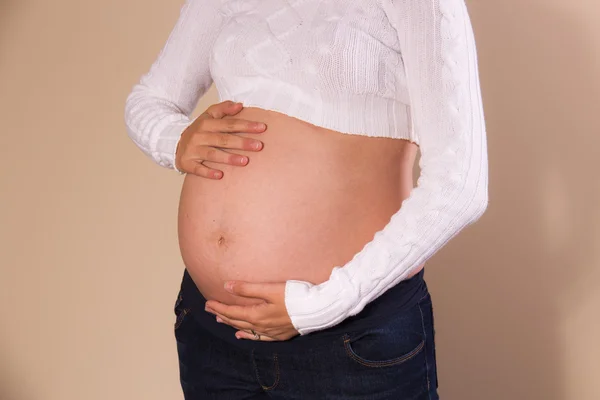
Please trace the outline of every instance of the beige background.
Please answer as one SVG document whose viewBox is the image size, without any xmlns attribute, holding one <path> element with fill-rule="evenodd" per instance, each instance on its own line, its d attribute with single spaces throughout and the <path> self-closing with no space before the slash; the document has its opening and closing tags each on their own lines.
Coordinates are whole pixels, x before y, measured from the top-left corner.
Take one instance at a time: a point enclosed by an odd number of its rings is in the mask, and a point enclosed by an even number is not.
<svg viewBox="0 0 600 400">
<path fill-rule="evenodd" d="M 131 88 L 156 57 L 178 15 L 183 0 L 102 0 L 0 0 L 0 103 L 2 142 L 0 149 L 0 400 L 70 400 L 181 399 L 172 326 L 172 309 L 182 271 L 176 237 L 176 210 L 182 177 L 152 163 L 128 140 L 123 121 L 124 101 Z M 467 0 L 477 38 L 490 155 L 490 207 L 480 222 L 464 231 L 430 261 L 427 275 L 435 303 L 441 392 L 443 400 L 571 399 L 600 400 L 600 217 L 599 152 L 600 142 L 600 4 L 595 0 Z M 202 100 L 195 115 L 216 100 L 214 89 Z"/>
</svg>

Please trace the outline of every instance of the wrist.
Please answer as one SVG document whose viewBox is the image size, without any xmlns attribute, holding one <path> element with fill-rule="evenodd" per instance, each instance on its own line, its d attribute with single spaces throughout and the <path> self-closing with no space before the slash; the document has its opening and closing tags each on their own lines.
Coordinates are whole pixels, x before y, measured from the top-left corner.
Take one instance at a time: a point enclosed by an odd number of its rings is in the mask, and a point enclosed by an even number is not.
<svg viewBox="0 0 600 400">
<path fill-rule="evenodd" d="M 294 280 L 287 280 L 285 290 L 285 305 L 294 328 L 302 335 L 331 327 L 341 322 L 349 316 L 355 303 L 351 282 L 344 283 L 344 279 L 338 273 L 333 278 L 318 285 L 307 282 Z"/>
<path fill-rule="evenodd" d="M 178 164 L 178 153 L 183 134 L 187 128 L 187 126 L 182 132 L 178 138 L 176 142 L 175 147 L 173 154 L 173 169 L 182 176 L 185 173 Z"/>
<path fill-rule="evenodd" d="M 173 168 L 175 171 L 181 175 L 184 174 L 184 173 L 177 164 L 178 160 L 177 153 L 179 146 L 179 141 L 178 141 L 175 147 L 174 157 Z"/>
</svg>

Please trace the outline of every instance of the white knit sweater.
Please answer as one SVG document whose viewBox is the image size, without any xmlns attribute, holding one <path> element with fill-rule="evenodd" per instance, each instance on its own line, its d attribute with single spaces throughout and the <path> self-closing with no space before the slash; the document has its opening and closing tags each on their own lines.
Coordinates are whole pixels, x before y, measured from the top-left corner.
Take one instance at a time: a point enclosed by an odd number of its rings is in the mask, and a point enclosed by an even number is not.
<svg viewBox="0 0 600 400">
<path fill-rule="evenodd" d="M 465 0 L 188 0 L 181 9 L 180 16 L 166 43 L 150 69 L 133 88 L 126 101 L 125 120 L 129 136 L 145 153 L 162 166 L 174 169 L 174 152 L 181 134 L 191 122 L 190 116 L 200 98 L 214 81 L 221 101 L 228 99 L 252 106 L 278 111 L 323 127 L 350 134 L 408 139 L 419 144 L 421 173 L 416 187 L 388 223 L 346 265 L 334 267 L 329 280 L 319 285 L 293 280 L 286 281 L 285 303 L 293 324 L 301 334 L 328 328 L 361 311 L 364 306 L 401 281 L 466 226 L 479 218 L 488 205 L 488 174 L 487 147 L 475 42 Z"/>
</svg>

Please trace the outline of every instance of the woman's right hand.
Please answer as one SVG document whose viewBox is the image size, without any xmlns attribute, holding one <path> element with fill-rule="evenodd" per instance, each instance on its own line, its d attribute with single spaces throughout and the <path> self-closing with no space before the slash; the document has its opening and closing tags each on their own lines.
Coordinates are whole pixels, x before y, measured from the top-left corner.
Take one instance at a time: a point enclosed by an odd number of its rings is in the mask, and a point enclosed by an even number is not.
<svg viewBox="0 0 600 400">
<path fill-rule="evenodd" d="M 242 103 L 237 103 L 230 101 L 226 101 L 212 105 L 189 125 L 183 133 L 177 146 L 175 158 L 175 166 L 180 171 L 212 179 L 220 179 L 223 175 L 222 171 L 208 167 L 201 162 L 210 161 L 238 166 L 245 166 L 248 162 L 248 157 L 223 151 L 219 148 L 238 149 L 253 151 L 260 151 L 263 145 L 262 141 L 231 134 L 236 132 L 255 133 L 262 133 L 266 128 L 266 124 L 259 122 L 249 121 L 241 119 L 221 119 L 227 115 L 234 115 L 240 112 L 243 107 Z"/>
</svg>

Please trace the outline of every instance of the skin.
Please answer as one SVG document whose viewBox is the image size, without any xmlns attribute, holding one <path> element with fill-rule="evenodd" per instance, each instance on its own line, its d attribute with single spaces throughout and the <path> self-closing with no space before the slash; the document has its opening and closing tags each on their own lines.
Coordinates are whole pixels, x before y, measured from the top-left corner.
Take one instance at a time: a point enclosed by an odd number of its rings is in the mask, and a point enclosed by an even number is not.
<svg viewBox="0 0 600 400">
<path fill-rule="evenodd" d="M 227 291 L 237 296 L 258 299 L 263 302 L 252 306 L 229 305 L 216 301 L 210 300 L 206 302 L 206 310 L 216 316 L 218 322 L 225 323 L 239 330 L 236 334 L 237 339 L 247 339 L 256 340 L 251 330 L 260 333 L 260 341 L 287 340 L 299 334 L 294 327 L 286 311 L 284 299 L 285 283 L 253 283 L 237 281 L 229 281 L 224 285 Z"/>
<path fill-rule="evenodd" d="M 219 148 L 240 149 L 251 151 L 262 151 L 263 143 L 259 140 L 247 138 L 230 134 L 239 132 L 252 133 L 260 133 L 266 129 L 266 125 L 258 121 L 250 121 L 242 119 L 222 119 L 228 115 L 234 115 L 240 112 L 243 107 L 242 103 L 236 103 L 231 100 L 209 106 L 182 134 L 176 150 L 175 165 L 180 171 L 211 179 L 220 179 L 223 175 L 223 171 L 208 167 L 202 163 L 208 161 L 239 166 L 247 165 L 248 157 L 239 154 L 226 152 Z"/>
<path fill-rule="evenodd" d="M 258 134 L 266 131 L 257 122 L 237 117 L 244 107 L 241 103 L 224 102 L 211 106 L 194 121 L 183 134 L 177 150 L 175 163 L 179 170 L 213 181 L 223 179 L 223 171 L 219 169 L 221 165 L 244 167 L 249 163 L 247 151 L 255 152 L 262 151 L 263 143 L 257 139 L 241 136 L 234 133 Z M 218 322 L 227 324 L 237 329 L 236 337 L 242 339 L 257 340 L 251 331 L 259 332 L 261 341 L 287 340 L 298 335 L 285 308 L 285 279 L 278 280 L 274 272 L 270 271 L 264 274 L 274 279 L 270 282 L 252 282 L 242 279 L 234 280 L 226 279 L 223 289 L 224 296 L 212 287 L 216 281 L 206 275 L 195 281 L 207 299 L 206 311 L 214 314 Z M 398 165 L 404 185 L 402 197 L 408 196 L 407 185 L 412 185 L 406 175 L 411 175 L 413 156 L 417 148 L 408 142 L 404 143 L 394 139 L 377 139 L 331 132 L 303 125 L 284 115 L 274 116 L 265 111 L 256 109 L 244 115 L 265 117 L 265 121 L 270 121 L 274 129 L 269 143 L 274 143 L 281 129 L 289 130 L 296 129 L 301 130 L 301 135 L 288 137 L 312 138 L 329 152 L 338 146 L 344 146 L 341 154 L 349 156 L 352 163 L 360 167 L 351 168 L 334 157 L 324 168 L 332 169 L 341 168 L 339 175 L 347 173 L 363 186 L 358 174 L 364 168 L 382 171 L 384 164 L 374 165 L 375 157 L 390 161 L 392 150 L 400 155 L 394 162 L 386 165 Z M 344 241 L 346 254 L 354 254 L 377 228 L 388 219 L 390 213 L 398 208 L 400 198 L 393 196 L 389 202 L 378 206 L 378 211 L 368 211 L 363 219 L 368 222 L 362 227 L 363 235 L 354 242 Z M 195 241 L 183 243 L 188 250 L 198 248 L 198 240 L 204 240 L 204 234 L 214 229 L 218 230 L 219 225 L 206 225 L 202 219 L 196 220 L 193 213 L 190 217 L 194 223 L 185 225 L 195 228 L 200 224 L 199 231 L 184 231 Z M 311 272 L 303 271 L 304 276 L 294 277 L 317 284 L 327 279 L 329 272 L 320 266 Z M 238 249 L 234 240 L 231 248 L 208 247 L 208 254 L 216 258 L 235 253 Z M 198 204 L 205 192 L 189 192 L 186 196 L 186 213 L 190 204 Z M 322 154 L 309 149 L 310 145 L 298 143 L 300 155 L 308 154 L 322 161 Z M 386 157 L 380 157 L 382 146 L 392 147 Z M 279 276 L 283 279 L 291 273 L 288 265 L 288 271 Z M 374 178 L 371 172 L 366 171 L 364 177 Z M 356 157 L 365 155 L 366 164 Z M 392 182 L 391 175 L 381 182 Z M 245 155 L 236 154 L 236 150 L 243 150 Z M 330 264 L 323 254 L 323 264 Z M 192 250 L 192 263 L 197 255 Z M 258 148 L 252 147 L 252 143 L 260 143 Z M 217 197 L 208 203 L 219 202 Z M 243 177 L 236 185 L 243 185 Z M 193 265 L 189 273 L 194 277 Z M 255 168 L 264 168 L 264 162 L 262 167 L 256 163 Z M 225 167 L 228 174 L 235 172 Z M 235 233 L 227 232 L 235 239 Z M 206 260 L 200 260 L 200 264 L 206 264 Z M 349 148 L 361 150 L 350 152 Z M 217 188 L 208 188 L 209 193 Z M 215 215 L 219 215 L 220 211 L 214 211 Z M 217 183 L 227 185 L 226 181 Z M 308 275 L 312 279 L 303 279 Z"/>
<path fill-rule="evenodd" d="M 208 161 L 239 166 L 248 164 L 248 157 L 232 152 L 223 151 L 219 148 L 261 151 L 264 144 L 259 140 L 242 137 L 229 134 L 234 132 L 259 133 L 267 129 L 263 122 L 240 119 L 223 119 L 224 115 L 236 115 L 243 107 L 242 103 L 226 101 L 209 106 L 183 133 L 176 150 L 175 166 L 181 171 L 210 179 L 220 179 L 224 175 L 221 170 L 205 166 L 202 161 Z M 255 339 L 254 335 L 248 332 L 252 329 L 261 333 L 261 340 L 267 341 L 288 339 L 299 334 L 294 328 L 284 306 L 284 291 L 285 283 L 271 283 L 255 284 L 243 282 L 227 282 L 224 289 L 235 295 L 263 300 L 261 304 L 250 306 L 230 306 L 216 301 L 208 300 L 206 310 L 216 315 L 218 321 L 240 329 L 235 336 L 241 339 Z"/>
</svg>

